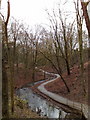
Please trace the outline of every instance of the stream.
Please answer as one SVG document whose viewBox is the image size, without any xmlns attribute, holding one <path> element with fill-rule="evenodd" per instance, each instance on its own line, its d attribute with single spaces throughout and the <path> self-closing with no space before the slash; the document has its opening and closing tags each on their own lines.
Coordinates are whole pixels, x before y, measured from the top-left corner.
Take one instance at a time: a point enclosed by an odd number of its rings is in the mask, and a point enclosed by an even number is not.
<svg viewBox="0 0 90 120">
<path fill-rule="evenodd" d="M 18 96 L 19 97 L 23 100 L 26 100 L 28 103 L 29 108 L 33 111 L 37 112 L 40 116 L 44 116 L 48 118 L 57 118 L 55 119 L 60 118 L 66 118 L 67 115 L 70 115 L 70 113 L 67 113 L 57 106 L 51 103 L 43 98 L 39 95 L 35 93 L 30 89 L 32 88 L 24 87 L 19 89 L 16 91 L 16 93 Z M 75 119 L 70 119 L 73 120 Z"/>
<path fill-rule="evenodd" d="M 70 120 L 74 120 L 77 118 L 80 119 L 80 116 L 79 115 L 75 115 L 78 117 L 75 118 L 75 116 L 73 117 L 72 118 L 70 117 L 74 115 L 73 114 L 69 112 L 65 112 L 64 110 L 50 102 L 51 101 L 48 101 L 39 95 L 33 92 L 31 88 L 29 87 L 33 85 L 33 84 L 29 84 L 29 82 L 27 85 L 23 86 L 23 87 L 18 89 L 17 91 L 16 89 L 16 93 L 18 96 L 19 97 L 23 100 L 26 100 L 28 103 L 29 108 L 33 111 L 38 113 L 40 116 L 44 116 L 48 118 L 53 118 L 57 119 L 57 118 L 61 119 L 66 118 L 70 118 Z M 49 75 L 50 76 L 46 78 L 49 80 L 50 80 L 57 77 L 57 73 L 56 75 L 52 73 L 46 72 L 41 69 L 39 70 Z M 40 81 L 33 83 L 35 84 L 34 85 L 42 82 L 46 80 L 45 79 Z"/>
<path fill-rule="evenodd" d="M 17 95 L 23 100 L 29 101 L 28 102 L 28 106 L 30 107 L 30 109 L 36 112 L 41 116 L 47 116 L 49 118 L 59 118 L 59 114 L 60 116 L 60 118 L 65 118 L 65 117 L 67 113 L 62 110 L 58 107 L 54 105 L 42 98 L 38 95 L 34 93 L 33 92 L 30 88 L 22 88 L 17 91 Z"/>
</svg>

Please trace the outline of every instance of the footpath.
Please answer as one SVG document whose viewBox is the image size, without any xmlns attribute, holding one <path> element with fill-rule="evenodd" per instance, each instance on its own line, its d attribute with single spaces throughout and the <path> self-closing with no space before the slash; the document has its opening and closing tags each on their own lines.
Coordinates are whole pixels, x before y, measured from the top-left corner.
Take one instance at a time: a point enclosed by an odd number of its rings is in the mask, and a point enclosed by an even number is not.
<svg viewBox="0 0 90 120">
<path fill-rule="evenodd" d="M 56 78 L 52 79 L 49 81 L 42 83 L 39 87 L 38 85 L 38 90 L 49 97 L 56 101 L 60 103 L 68 106 L 75 109 L 80 111 L 80 113 L 81 111 L 87 120 L 89 114 L 88 113 L 88 106 L 87 105 L 76 102 L 74 102 L 68 99 L 58 95 L 49 91 L 48 92 L 44 86 L 49 83 L 53 81 L 54 81 L 60 77 L 60 75 L 47 72 L 43 71 L 45 70 L 40 69 L 40 71 L 44 72 L 44 73 L 49 75 L 56 76 Z"/>
</svg>

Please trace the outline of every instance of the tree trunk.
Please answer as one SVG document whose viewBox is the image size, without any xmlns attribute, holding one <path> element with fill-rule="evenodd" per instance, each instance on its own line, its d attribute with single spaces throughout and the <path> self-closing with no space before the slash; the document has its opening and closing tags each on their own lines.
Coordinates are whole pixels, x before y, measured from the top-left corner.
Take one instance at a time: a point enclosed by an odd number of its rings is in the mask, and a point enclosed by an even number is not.
<svg viewBox="0 0 90 120">
<path fill-rule="evenodd" d="M 35 65 L 33 63 L 33 67 L 32 76 L 33 84 L 35 81 Z"/>
<path fill-rule="evenodd" d="M 19 71 L 18 68 L 19 62 L 18 58 L 19 56 L 17 51 L 17 54 L 16 63 L 17 73 L 17 75 Z"/>
<path fill-rule="evenodd" d="M 10 80 L 11 88 L 11 92 L 10 90 L 11 94 L 11 111 L 13 115 L 14 103 L 13 93 L 14 95 L 13 91 L 13 87 L 12 89 L 13 85 L 13 77 L 15 76 L 12 76 L 12 65 L 10 53 L 10 50 L 8 42 L 8 38 L 7 27 L 10 15 L 10 4 L 9 0 L 8 1 L 8 5 L 7 16 L 6 21 L 2 22 L 5 23 L 2 25 L 4 25 L 2 29 L 5 31 L 3 31 L 4 33 L 3 42 L 1 42 L 5 45 L 7 46 L 5 46 L 7 51 L 6 50 L 7 54 L 7 60 L 10 72 L 11 82 Z M 9 82 L 7 78 L 7 82 L 4 82 L 5 86 L 10 87 L 8 86 Z M 8 90 L 6 92 L 8 95 Z M 9 99 L 9 95 L 7 99 L 8 100 Z M 5 77 L 7 77 L 6 75 Z M 3 50 L 3 52 L 4 52 L 4 51 Z M 3 62 L 3 64 L 4 64 L 4 63 Z M 3 67 L 4 67 L 4 66 L 3 65 Z M 6 73 L 5 72 L 5 74 L 6 74 Z M 4 78 L 3 77 L 3 79 L 4 79 Z M 5 88 L 4 87 L 4 89 L 5 89 Z M 5 100 L 6 100 L 6 99 L 5 98 Z M 9 102 L 10 101 L 8 101 L 8 102 Z M 9 108 L 8 109 L 9 111 Z M 8 111 L 7 110 L 7 112 L 8 112 Z"/>
<path fill-rule="evenodd" d="M 9 105 L 8 107 L 9 102 L 8 87 L 8 82 L 9 84 L 8 77 L 6 67 L 8 67 L 8 50 L 6 46 L 7 36 L 7 30 L 5 24 L 5 22 L 2 22 L 2 115 L 3 117 L 8 118 L 9 116 Z"/>
<path fill-rule="evenodd" d="M 6 61 L 5 63 L 6 59 L 5 61 L 6 55 L 4 47 L 4 43 L 2 41 L 2 117 L 4 118 L 8 118 L 9 116 L 9 112 L 8 99 L 8 81 L 6 69 Z"/>
<path fill-rule="evenodd" d="M 68 52 L 68 48 L 67 43 L 68 45 L 66 38 L 66 32 L 64 24 L 63 26 L 62 24 L 63 28 L 63 34 L 65 45 L 65 59 L 67 70 L 67 74 L 70 75 L 70 70 L 69 63 Z"/>
<path fill-rule="evenodd" d="M 87 30 L 88 30 L 89 37 L 90 39 L 90 23 L 89 16 L 87 10 L 87 6 L 89 2 L 81 2 L 82 7 L 83 11 L 83 14 L 85 18 Z"/>
<path fill-rule="evenodd" d="M 82 26 L 81 24 L 81 28 L 78 32 L 79 45 L 79 49 L 80 59 L 80 65 L 81 71 L 83 74 L 83 47 L 82 34 Z"/>
<path fill-rule="evenodd" d="M 66 82 L 60 73 L 59 74 L 66 87 L 68 92 L 70 92 L 70 90 Z"/>
<path fill-rule="evenodd" d="M 70 69 L 68 60 L 66 58 L 65 62 L 66 61 L 67 70 L 67 74 L 70 75 Z"/>
</svg>

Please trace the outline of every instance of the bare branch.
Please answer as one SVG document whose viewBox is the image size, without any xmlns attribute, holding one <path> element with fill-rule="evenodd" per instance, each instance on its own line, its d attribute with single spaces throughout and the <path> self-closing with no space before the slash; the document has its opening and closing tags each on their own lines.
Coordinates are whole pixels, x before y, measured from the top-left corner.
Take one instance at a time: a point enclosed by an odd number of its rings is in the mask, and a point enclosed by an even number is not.
<svg viewBox="0 0 90 120">
<path fill-rule="evenodd" d="M 4 15 L 0 12 L 0 14 L 3 19 L 4 22 L 5 20 Z"/>
<path fill-rule="evenodd" d="M 9 20 L 10 14 L 10 1 L 8 0 L 8 5 L 7 16 L 6 22 L 5 23 L 7 27 L 7 25 Z"/>
</svg>

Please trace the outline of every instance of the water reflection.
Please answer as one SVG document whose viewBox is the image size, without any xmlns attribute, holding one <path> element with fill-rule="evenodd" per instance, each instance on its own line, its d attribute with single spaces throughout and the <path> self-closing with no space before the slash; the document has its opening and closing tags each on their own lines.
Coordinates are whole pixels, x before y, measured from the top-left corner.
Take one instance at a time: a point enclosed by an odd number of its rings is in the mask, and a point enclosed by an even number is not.
<svg viewBox="0 0 90 120">
<path fill-rule="evenodd" d="M 67 113 L 65 112 L 61 109 L 56 106 L 55 106 L 49 102 L 37 95 L 33 93 L 33 91 L 29 88 L 21 88 L 23 89 L 19 89 L 17 92 L 17 96 L 18 94 L 20 98 L 24 100 L 27 100 L 28 102 L 28 104 L 31 109 L 32 110 L 36 112 L 42 116 L 47 116 L 49 118 L 65 118 L 65 117 Z"/>
</svg>

